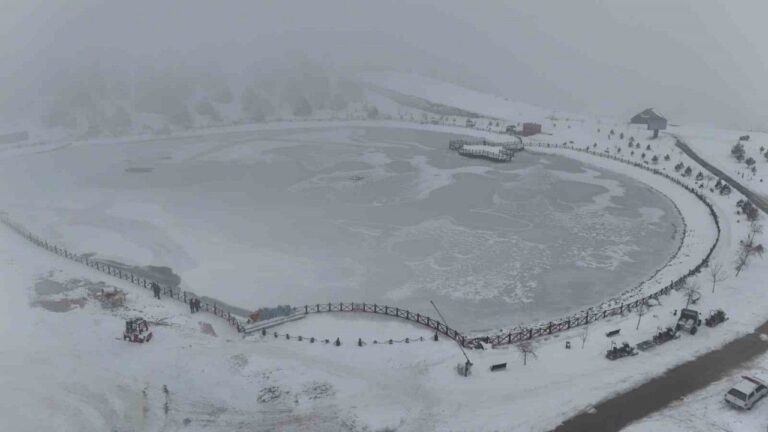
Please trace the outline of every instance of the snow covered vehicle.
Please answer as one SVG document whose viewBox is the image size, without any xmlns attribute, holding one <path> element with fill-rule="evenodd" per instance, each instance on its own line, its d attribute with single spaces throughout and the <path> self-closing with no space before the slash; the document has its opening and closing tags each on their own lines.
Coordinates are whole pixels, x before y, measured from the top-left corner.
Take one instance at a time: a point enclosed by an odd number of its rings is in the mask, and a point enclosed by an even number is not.
<svg viewBox="0 0 768 432">
<path fill-rule="evenodd" d="M 752 408 L 754 404 L 768 394 L 768 383 L 752 376 L 741 376 L 742 380 L 734 386 L 726 393 L 724 398 L 727 403 L 735 407 L 748 410 Z"/>
<path fill-rule="evenodd" d="M 123 340 L 136 343 L 140 343 L 149 342 L 152 338 L 152 333 L 149 329 L 147 321 L 142 318 L 135 318 L 126 321 L 126 327 L 123 336 Z"/>
<path fill-rule="evenodd" d="M 676 330 L 668 326 L 665 330 L 660 330 L 655 336 L 654 334 L 653 340 L 654 344 L 659 345 L 667 342 L 674 339 L 679 338 L 679 335 Z"/>
<path fill-rule="evenodd" d="M 614 342 L 611 347 L 606 354 L 606 358 L 610 360 L 614 360 L 625 357 L 629 356 L 633 356 L 638 354 L 633 347 L 626 342 L 623 342 L 619 348 Z"/>
<path fill-rule="evenodd" d="M 727 320 L 728 318 L 725 313 L 722 309 L 718 309 L 714 311 L 711 311 L 709 316 L 705 320 L 705 325 L 708 327 L 714 327 Z"/>
<path fill-rule="evenodd" d="M 678 331 L 684 330 L 688 332 L 692 335 L 695 335 L 699 326 L 701 325 L 701 321 L 699 312 L 695 310 L 685 308 L 680 311 L 680 316 L 676 325 L 675 330 Z"/>
</svg>

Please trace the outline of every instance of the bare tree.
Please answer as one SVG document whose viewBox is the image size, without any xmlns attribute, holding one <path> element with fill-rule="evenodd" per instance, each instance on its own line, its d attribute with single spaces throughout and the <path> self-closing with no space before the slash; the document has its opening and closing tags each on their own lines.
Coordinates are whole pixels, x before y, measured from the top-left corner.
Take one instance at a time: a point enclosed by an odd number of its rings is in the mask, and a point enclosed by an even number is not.
<svg viewBox="0 0 768 432">
<path fill-rule="evenodd" d="M 717 283 L 725 281 L 729 276 L 728 272 L 722 264 L 723 263 L 714 263 L 709 265 L 709 276 L 712 283 L 712 293 L 715 293 L 715 288 Z"/>
<path fill-rule="evenodd" d="M 735 263 L 736 277 L 746 267 L 751 256 L 755 255 L 762 256 L 763 250 L 763 246 L 760 244 L 755 242 L 755 237 L 762 232 L 762 226 L 754 220 L 750 224 L 749 232 L 746 239 L 740 241 L 740 248 Z"/>
<path fill-rule="evenodd" d="M 690 306 L 690 304 L 695 302 L 700 296 L 700 288 L 698 282 L 691 282 L 687 281 L 683 287 L 685 296 L 687 301 L 686 304 L 686 308 Z"/>
<path fill-rule="evenodd" d="M 524 341 L 517 344 L 518 349 L 524 361 L 524 366 L 527 365 L 527 358 L 529 355 L 537 358 L 535 351 L 534 345 L 529 341 Z"/>
<path fill-rule="evenodd" d="M 639 330 L 639 326 L 642 318 L 648 311 L 649 307 L 645 301 L 642 301 L 637 307 L 635 311 L 638 317 L 637 325 L 636 326 L 636 330 Z"/>
</svg>

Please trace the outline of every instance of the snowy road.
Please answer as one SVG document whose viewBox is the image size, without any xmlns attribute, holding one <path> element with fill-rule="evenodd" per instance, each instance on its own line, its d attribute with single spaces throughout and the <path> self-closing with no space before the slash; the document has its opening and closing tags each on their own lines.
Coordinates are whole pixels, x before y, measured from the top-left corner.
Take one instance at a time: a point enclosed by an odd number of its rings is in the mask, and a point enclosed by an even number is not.
<svg viewBox="0 0 768 432">
<path fill-rule="evenodd" d="M 669 404 L 705 387 L 721 379 L 729 372 L 740 367 L 768 350 L 768 343 L 760 339 L 760 334 L 768 333 L 768 321 L 752 333 L 737 339 L 716 350 L 673 368 L 663 375 L 652 380 L 616 397 L 603 402 L 595 406 L 596 412 L 586 412 L 571 418 L 555 429 L 555 432 L 586 431 L 596 430 L 605 431 L 620 431 L 626 426 L 665 407 Z"/>
<path fill-rule="evenodd" d="M 768 214 L 768 200 L 764 197 L 754 192 L 735 180 L 731 177 L 702 158 L 697 154 L 683 141 L 678 137 L 674 135 L 676 141 L 675 145 L 687 155 L 713 174 L 727 182 L 732 187 L 739 191 L 748 198 L 759 208 L 765 213 Z"/>
</svg>

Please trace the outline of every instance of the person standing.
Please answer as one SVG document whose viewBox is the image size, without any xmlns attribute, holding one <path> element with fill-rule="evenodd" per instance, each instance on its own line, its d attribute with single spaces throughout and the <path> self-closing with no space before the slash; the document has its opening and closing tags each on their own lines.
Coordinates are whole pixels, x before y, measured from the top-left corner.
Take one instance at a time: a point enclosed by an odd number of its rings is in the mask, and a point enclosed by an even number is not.
<svg viewBox="0 0 768 432">
<path fill-rule="evenodd" d="M 151 284 L 151 288 L 152 288 L 154 295 L 154 296 L 156 299 L 160 299 L 160 285 L 153 281 Z"/>
</svg>

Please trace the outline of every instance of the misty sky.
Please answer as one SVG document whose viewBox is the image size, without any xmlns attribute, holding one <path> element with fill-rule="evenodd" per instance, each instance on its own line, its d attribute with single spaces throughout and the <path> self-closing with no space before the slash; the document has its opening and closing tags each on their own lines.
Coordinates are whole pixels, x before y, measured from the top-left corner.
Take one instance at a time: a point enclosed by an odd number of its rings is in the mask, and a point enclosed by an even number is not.
<svg viewBox="0 0 768 432">
<path fill-rule="evenodd" d="M 372 1 L 215 1 L 165 0 L 127 2 L 0 0 L 0 78 L 0 105 L 42 96 L 43 82 L 61 70 L 90 66 L 124 69 L 141 64 L 178 63 L 199 68 L 214 68 L 235 76 L 255 69 L 268 70 L 286 57 L 299 54 L 349 72 L 382 67 L 426 73 L 502 94 L 511 98 L 541 106 L 579 112 L 623 117 L 649 105 L 666 114 L 673 121 L 768 129 L 768 54 L 767 1 L 668 0 L 632 1 L 560 0 L 471 2 L 451 0 L 394 2 Z"/>
</svg>

